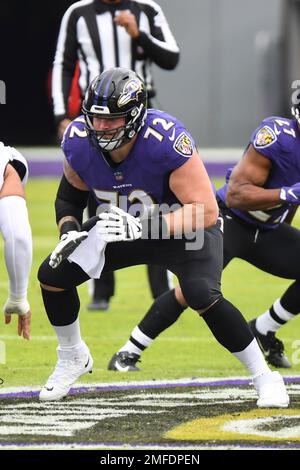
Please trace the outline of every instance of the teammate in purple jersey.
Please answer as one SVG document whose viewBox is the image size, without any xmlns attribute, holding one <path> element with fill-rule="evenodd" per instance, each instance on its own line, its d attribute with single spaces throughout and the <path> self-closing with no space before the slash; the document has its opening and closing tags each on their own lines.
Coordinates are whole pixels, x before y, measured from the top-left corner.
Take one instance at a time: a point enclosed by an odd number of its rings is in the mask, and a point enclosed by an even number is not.
<svg viewBox="0 0 300 470">
<path fill-rule="evenodd" d="M 276 331 L 300 312 L 300 270 L 296 254 L 300 249 L 300 231 L 289 225 L 297 207 L 300 203 L 300 147 L 299 118 L 297 107 L 292 107 L 292 113 L 296 119 L 288 119 L 280 117 L 272 117 L 264 120 L 252 135 L 249 145 L 242 159 L 230 176 L 229 182 L 218 191 L 217 197 L 224 216 L 226 231 L 224 242 L 224 267 L 235 257 L 242 258 L 266 272 L 282 278 L 295 280 L 281 297 L 276 300 L 266 312 L 250 322 L 250 326 L 260 345 L 269 363 L 277 367 L 290 368 L 291 364 L 284 353 L 284 345 L 275 335 Z"/>
<path fill-rule="evenodd" d="M 87 346 L 81 337 L 78 316 L 80 305 L 76 286 L 104 272 L 139 264 L 153 264 L 169 269 L 177 276 L 187 304 L 200 314 L 218 341 L 243 363 L 251 375 L 258 394 L 257 406 L 262 407 L 288 407 L 289 401 L 282 378 L 278 372 L 271 372 L 249 327 L 241 314 L 221 293 L 222 251 L 222 221 L 210 181 L 189 133 L 177 119 L 161 111 L 151 110 L 147 113 L 147 92 L 144 84 L 135 72 L 121 68 L 112 68 L 96 77 L 89 87 L 83 105 L 84 121 L 76 120 L 66 129 L 63 146 L 66 157 L 63 176 L 56 197 L 56 216 L 62 239 L 38 270 L 46 312 L 58 338 L 58 363 L 40 393 L 40 400 L 49 401 L 58 400 L 67 395 L 73 383 L 82 375 L 92 370 L 93 359 Z M 173 289 L 157 298 L 148 313 L 159 316 L 161 311 L 172 313 L 172 319 L 185 308 Z M 104 201 L 111 204 L 94 219 L 81 226 L 82 214 L 89 190 L 93 190 L 100 203 Z M 195 234 L 195 243 L 188 243 L 191 232 Z M 164 206 L 162 211 L 157 211 L 157 204 Z M 187 221 L 190 232 L 183 231 Z M 118 204 L 126 206 L 126 213 Z M 134 214 L 137 208 L 140 216 Z"/>
<path fill-rule="evenodd" d="M 271 117 L 264 120 L 252 135 L 243 157 L 234 169 L 229 169 L 224 186 L 217 191 L 217 200 L 224 219 L 224 268 L 235 257 L 243 259 L 264 271 L 279 277 L 295 280 L 281 297 L 275 301 L 269 310 L 250 322 L 251 329 L 258 341 L 269 363 L 275 367 L 290 368 L 291 364 L 284 353 L 284 345 L 275 335 L 276 331 L 288 321 L 294 318 L 300 312 L 300 271 L 298 259 L 296 255 L 300 250 L 300 231 L 289 225 L 297 207 L 300 203 L 300 153 L 299 112 L 298 107 L 292 107 L 292 113 L 296 119 L 288 119 L 280 117 Z M 130 363 L 130 370 L 137 371 L 136 363 L 139 359 L 141 354 L 165 328 L 164 313 L 163 311 L 154 331 L 150 328 L 155 316 L 143 320 L 132 331 L 130 338 L 110 362 L 109 369 L 122 370 L 117 364 L 125 361 L 127 357 L 131 358 Z M 183 302 L 179 288 L 176 288 L 176 297 Z M 139 334 L 142 329 L 143 335 Z"/>
</svg>

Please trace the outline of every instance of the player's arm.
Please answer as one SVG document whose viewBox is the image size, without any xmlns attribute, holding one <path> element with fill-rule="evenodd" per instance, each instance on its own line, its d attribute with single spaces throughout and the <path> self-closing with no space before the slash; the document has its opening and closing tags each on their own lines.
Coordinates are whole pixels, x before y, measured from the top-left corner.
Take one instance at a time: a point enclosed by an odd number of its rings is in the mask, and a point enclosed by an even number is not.
<svg viewBox="0 0 300 470">
<path fill-rule="evenodd" d="M 147 30 L 139 29 L 135 15 L 128 10 L 120 12 L 115 19 L 116 24 L 124 27 L 129 35 L 136 41 L 138 45 L 142 47 L 147 57 L 151 59 L 155 64 L 164 69 L 171 70 L 175 68 L 179 60 L 180 51 L 164 14 L 160 6 L 156 5 L 148 9 L 148 18 L 150 26 L 150 32 Z"/>
<path fill-rule="evenodd" d="M 2 198 L 10 196 L 19 196 L 25 199 L 25 192 L 23 187 L 19 176 L 17 172 L 14 168 L 9 162 L 5 170 L 4 178 L 4 182 L 0 192 L 0 198 Z"/>
<path fill-rule="evenodd" d="M 52 268 L 57 268 L 62 261 L 69 256 L 88 235 L 87 231 L 82 231 L 81 227 L 84 208 L 86 207 L 89 193 L 89 189 L 84 182 L 72 168 L 66 160 L 64 162 L 64 174 L 61 180 L 58 190 L 55 203 L 56 219 L 60 234 L 60 241 L 51 254 L 49 263 Z"/>
<path fill-rule="evenodd" d="M 65 158 L 64 163 L 64 174 L 61 180 L 58 190 L 55 203 L 56 218 L 57 224 L 61 234 L 66 233 L 66 229 L 67 225 L 64 226 L 67 222 L 73 230 L 80 230 L 81 228 L 83 212 L 86 206 L 89 193 L 89 189 L 77 173 L 76 174 Z"/>
<path fill-rule="evenodd" d="M 282 202 L 280 198 L 280 188 L 276 189 L 266 189 L 262 187 L 266 181 L 270 173 L 272 164 L 270 160 L 255 150 L 250 144 L 244 156 L 231 173 L 227 194 L 226 203 L 228 207 L 237 208 L 244 210 L 253 210 L 268 209 Z"/>
<path fill-rule="evenodd" d="M 9 296 L 4 306 L 5 322 L 7 324 L 11 322 L 11 314 L 18 314 L 18 334 L 26 339 L 30 339 L 30 329 L 31 313 L 29 304 L 27 300 L 27 293 L 28 283 L 32 261 L 32 238 L 25 198 L 24 189 L 19 175 L 12 165 L 8 164 L 5 169 L 4 182 L 0 192 L 0 227 L 4 241 L 5 259 L 9 280 Z"/>
<path fill-rule="evenodd" d="M 215 224 L 219 213 L 218 208 L 212 186 L 205 168 L 195 149 L 193 154 L 187 161 L 187 162 L 172 172 L 169 179 L 169 187 L 183 205 L 183 207 L 172 213 L 166 214 L 163 216 L 168 226 L 168 230 L 170 234 L 182 233 L 183 223 L 188 223 L 193 231 L 202 228 L 207 228 Z M 190 220 L 185 220 L 186 216 Z"/>
</svg>

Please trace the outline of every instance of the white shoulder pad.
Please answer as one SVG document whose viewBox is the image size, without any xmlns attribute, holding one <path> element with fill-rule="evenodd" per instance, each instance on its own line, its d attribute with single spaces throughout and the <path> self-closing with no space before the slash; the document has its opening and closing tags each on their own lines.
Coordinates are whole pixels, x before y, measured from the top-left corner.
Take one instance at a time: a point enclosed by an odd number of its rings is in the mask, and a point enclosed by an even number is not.
<svg viewBox="0 0 300 470">
<path fill-rule="evenodd" d="M 0 191 L 2 187 L 4 180 L 4 176 L 7 164 L 8 164 L 11 158 L 10 157 L 10 153 L 7 146 L 6 148 L 2 142 L 0 142 Z"/>
</svg>

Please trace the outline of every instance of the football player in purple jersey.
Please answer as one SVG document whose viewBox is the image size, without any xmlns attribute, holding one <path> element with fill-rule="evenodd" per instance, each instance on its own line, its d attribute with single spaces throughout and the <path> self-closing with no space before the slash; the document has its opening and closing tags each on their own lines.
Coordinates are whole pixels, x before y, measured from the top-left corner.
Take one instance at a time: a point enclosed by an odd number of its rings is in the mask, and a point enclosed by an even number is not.
<svg viewBox="0 0 300 470">
<path fill-rule="evenodd" d="M 222 223 L 213 189 L 192 137 L 179 120 L 162 111 L 147 108 L 147 93 L 144 83 L 135 72 L 122 68 L 113 68 L 105 71 L 94 79 L 87 91 L 83 104 L 83 116 L 76 119 L 67 127 L 62 144 L 65 156 L 64 173 L 56 197 L 56 214 L 61 236 L 59 244 L 40 266 L 39 275 L 46 312 L 58 338 L 58 363 L 40 393 L 40 400 L 47 401 L 59 400 L 67 395 L 73 383 L 82 375 L 92 370 L 93 360 L 88 347 L 81 337 L 78 314 L 80 305 L 76 287 L 91 278 L 99 276 L 102 271 L 111 271 L 138 264 L 153 264 L 167 268 L 177 276 L 184 298 L 189 306 L 200 314 L 218 341 L 245 365 L 252 377 L 258 396 L 257 406 L 262 407 L 288 407 L 289 401 L 282 378 L 278 372 L 271 372 L 252 332 L 238 309 L 222 296 L 220 282 L 223 262 Z M 157 298 L 149 311 L 158 316 L 162 310 L 172 314 L 166 321 L 173 322 L 185 307 L 173 289 Z M 82 215 L 89 191 L 93 191 L 100 206 L 106 203 L 106 210 L 82 226 Z"/>
<path fill-rule="evenodd" d="M 300 312 L 300 267 L 297 256 L 300 251 L 300 231 L 289 225 L 300 201 L 300 106 L 292 106 L 292 113 L 295 119 L 272 117 L 263 120 L 253 134 L 240 162 L 228 171 L 225 185 L 217 191 L 217 200 L 224 218 L 224 268 L 234 258 L 241 258 L 264 271 L 276 276 L 294 280 L 281 298 L 276 300 L 268 310 L 249 324 L 263 351 L 268 362 L 275 367 L 290 368 L 291 364 L 284 353 L 284 345 L 275 335 L 276 331 Z M 109 369 L 120 370 L 116 363 L 129 357 L 131 370 L 139 370 L 135 365 L 142 352 L 166 326 L 163 311 L 160 320 L 156 322 L 156 330 L 150 327 L 154 319 L 150 316 L 145 317 L 132 332 L 130 338 L 110 362 Z M 180 288 L 176 288 L 176 297 L 181 298 Z M 159 323 L 163 326 L 160 330 Z"/>
<path fill-rule="evenodd" d="M 279 277 L 294 280 L 282 296 L 276 300 L 266 312 L 250 322 L 250 326 L 260 345 L 269 363 L 276 367 L 289 368 L 291 364 L 284 353 L 284 345 L 275 335 L 276 331 L 300 312 L 300 270 L 296 254 L 300 249 L 300 231 L 290 225 L 295 209 L 300 203 L 300 141 L 298 108 L 293 106 L 292 113 L 296 119 L 290 119 L 275 117 L 264 119 L 252 135 L 244 156 L 232 172 L 228 183 L 218 191 L 219 205 L 223 213 L 226 232 L 224 239 L 224 267 L 235 257 L 241 258 L 264 271 Z"/>
<path fill-rule="evenodd" d="M 72 120 L 68 110 L 69 94 L 73 76 L 77 64 L 80 74 L 78 89 L 81 101 L 90 82 L 95 76 L 110 67 L 122 64 L 137 71 L 143 78 L 147 87 L 148 97 L 154 98 L 157 94 L 152 71 L 152 63 L 165 70 L 173 70 L 177 65 L 180 55 L 180 51 L 161 6 L 153 0 L 83 0 L 74 2 L 66 12 L 62 19 L 53 68 L 52 93 L 55 119 L 58 126 L 58 133 L 60 141 L 65 129 Z M 88 311 L 107 310 L 115 291 L 115 277 L 113 272 L 104 272 L 100 278 L 89 283 L 92 298 L 87 307 Z M 152 296 L 155 298 L 171 288 L 172 283 L 166 270 L 158 266 L 147 265 L 147 275 Z M 95 215 L 97 207 L 96 202 L 91 193 L 88 203 L 88 217 Z"/>
</svg>

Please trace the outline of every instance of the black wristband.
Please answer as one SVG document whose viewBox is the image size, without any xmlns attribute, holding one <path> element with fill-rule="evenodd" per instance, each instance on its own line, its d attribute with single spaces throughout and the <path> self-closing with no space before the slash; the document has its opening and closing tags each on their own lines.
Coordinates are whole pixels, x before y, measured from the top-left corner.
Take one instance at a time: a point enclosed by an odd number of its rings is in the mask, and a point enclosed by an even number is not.
<svg viewBox="0 0 300 470">
<path fill-rule="evenodd" d="M 142 229 L 142 239 L 151 239 L 155 240 L 160 239 L 170 239 L 170 236 L 166 220 L 161 213 L 159 215 L 152 218 L 141 219 Z"/>
<path fill-rule="evenodd" d="M 74 221 L 65 221 L 60 228 L 60 236 L 64 235 L 65 234 L 70 231 L 81 231 L 79 223 Z"/>
</svg>

